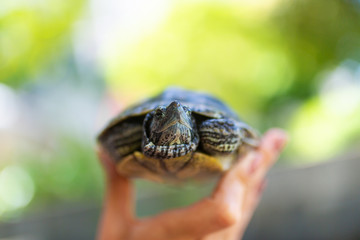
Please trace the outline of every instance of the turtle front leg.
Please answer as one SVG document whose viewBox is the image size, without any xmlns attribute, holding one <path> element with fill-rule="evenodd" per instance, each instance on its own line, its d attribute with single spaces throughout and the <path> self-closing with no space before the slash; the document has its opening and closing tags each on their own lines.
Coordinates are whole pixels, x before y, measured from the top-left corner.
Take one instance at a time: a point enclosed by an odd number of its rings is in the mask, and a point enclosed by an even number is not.
<svg viewBox="0 0 360 240">
<path fill-rule="evenodd" d="M 213 155 L 224 154 L 229 154 L 239 149 L 239 146 L 243 144 L 253 147 L 257 147 L 259 143 L 256 133 L 247 124 L 238 122 L 230 119 L 210 119 L 201 123 L 199 128 L 200 142 L 203 150 Z"/>
<path fill-rule="evenodd" d="M 115 157 L 117 161 L 121 160 L 124 157 L 141 147 L 141 144 L 143 132 L 142 123 L 137 123 L 125 122 L 115 126 L 101 134 L 98 139 L 103 146 L 109 150 L 111 154 Z"/>
</svg>

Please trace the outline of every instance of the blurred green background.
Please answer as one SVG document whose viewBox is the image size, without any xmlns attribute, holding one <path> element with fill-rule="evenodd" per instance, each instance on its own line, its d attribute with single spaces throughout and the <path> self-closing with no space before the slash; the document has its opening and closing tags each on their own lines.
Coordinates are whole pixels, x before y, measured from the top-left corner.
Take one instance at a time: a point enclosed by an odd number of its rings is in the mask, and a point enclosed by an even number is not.
<svg viewBox="0 0 360 240">
<path fill-rule="evenodd" d="M 282 127 L 290 133 L 291 141 L 279 164 L 303 166 L 328 160 L 347 151 L 360 148 L 360 1 L 356 0 L 274 0 L 210 1 L 80 0 L 3 0 L 0 4 L 0 221 L 17 221 L 27 214 L 63 202 L 101 202 L 103 187 L 103 175 L 95 155 L 95 136 L 117 112 L 140 99 L 151 96 L 172 85 L 209 92 L 225 101 L 241 115 L 243 119 L 262 132 L 271 127 Z M 172 190 L 139 181 L 137 185 L 139 197 Z M 156 204 L 186 204 L 198 196 L 184 196 L 184 199 L 165 199 Z M 146 208 L 141 207 L 139 215 L 147 214 Z"/>
</svg>

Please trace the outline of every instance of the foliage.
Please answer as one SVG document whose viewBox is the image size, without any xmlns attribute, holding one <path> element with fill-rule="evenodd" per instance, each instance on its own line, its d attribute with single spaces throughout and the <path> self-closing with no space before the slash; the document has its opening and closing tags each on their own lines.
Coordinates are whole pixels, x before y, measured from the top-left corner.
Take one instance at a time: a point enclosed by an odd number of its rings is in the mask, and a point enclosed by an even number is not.
<svg viewBox="0 0 360 240">
<path fill-rule="evenodd" d="M 61 54 L 61 50 L 64 46 L 64 40 L 69 37 L 69 33 L 71 33 L 74 21 L 78 18 L 85 4 L 84 0 L 65 1 L 55 0 L 47 2 L 32 0 L 27 2 L 15 1 L 2 1 L 0 13 L 0 81 L 12 86 L 17 87 L 24 83 L 35 76 L 39 70 L 46 68 L 49 61 L 56 61 L 56 57 Z"/>
</svg>

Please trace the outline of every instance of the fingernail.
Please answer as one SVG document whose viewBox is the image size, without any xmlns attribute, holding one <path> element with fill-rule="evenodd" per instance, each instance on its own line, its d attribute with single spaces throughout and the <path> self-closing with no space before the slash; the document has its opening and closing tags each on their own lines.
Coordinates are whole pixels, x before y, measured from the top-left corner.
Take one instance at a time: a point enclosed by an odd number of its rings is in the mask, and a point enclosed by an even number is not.
<svg viewBox="0 0 360 240">
<path fill-rule="evenodd" d="M 284 147 L 286 142 L 282 139 L 278 139 L 274 141 L 273 144 L 273 148 L 276 152 L 280 152 Z"/>
<path fill-rule="evenodd" d="M 267 184 L 267 181 L 264 179 L 259 183 L 258 188 L 258 195 L 262 194 Z"/>
<path fill-rule="evenodd" d="M 253 174 L 258 168 L 261 164 L 262 163 L 262 159 L 263 159 L 261 154 L 256 154 L 252 162 L 251 163 L 249 170 L 249 174 Z"/>
</svg>

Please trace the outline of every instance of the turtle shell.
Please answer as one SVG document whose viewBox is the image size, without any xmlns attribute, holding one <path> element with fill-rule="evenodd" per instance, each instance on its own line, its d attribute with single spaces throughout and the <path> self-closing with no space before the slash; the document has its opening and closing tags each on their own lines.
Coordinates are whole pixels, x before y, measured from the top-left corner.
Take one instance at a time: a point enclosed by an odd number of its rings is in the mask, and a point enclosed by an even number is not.
<svg viewBox="0 0 360 240">
<path fill-rule="evenodd" d="M 144 116 L 148 113 L 152 111 L 159 106 L 166 106 L 175 100 L 179 101 L 184 105 L 188 107 L 193 113 L 206 117 L 211 118 L 231 118 L 236 120 L 240 120 L 236 113 L 232 111 L 229 107 L 219 100 L 210 95 L 206 93 L 190 91 L 175 87 L 171 87 L 166 89 L 160 94 L 152 98 L 146 99 L 139 103 L 128 108 L 121 113 L 110 122 L 107 127 L 104 131 L 121 122 L 130 118 L 135 117 L 139 117 Z"/>
<path fill-rule="evenodd" d="M 130 150 L 128 148 L 124 150 L 125 154 L 119 153 L 119 149 L 115 144 L 113 139 L 117 138 L 119 133 L 127 131 L 132 133 L 127 134 L 128 138 L 139 139 L 139 135 L 146 135 L 145 129 L 142 123 L 146 121 L 146 116 L 158 107 L 163 106 L 165 107 L 175 101 L 179 102 L 190 110 L 195 119 L 197 126 L 205 120 L 214 119 L 220 119 L 219 124 L 223 120 L 231 119 L 232 122 L 239 123 L 245 131 L 249 142 L 246 144 L 256 146 L 257 142 L 257 137 L 250 127 L 241 121 L 235 112 L 222 102 L 210 95 L 205 93 L 190 91 L 175 87 L 171 87 L 154 97 L 145 100 L 128 108 L 112 120 L 108 125 L 100 134 L 98 138 L 101 147 L 106 150 L 114 159 L 117 165 L 118 172 L 125 176 L 146 178 L 155 181 L 174 180 L 205 177 L 218 175 L 229 168 L 239 156 L 239 152 L 245 149 L 241 144 L 238 149 L 230 154 L 221 156 L 201 151 L 201 148 L 186 156 L 176 157 L 169 159 L 161 159 L 146 157 L 140 149 L 140 141 L 129 141 L 132 145 Z"/>
</svg>

